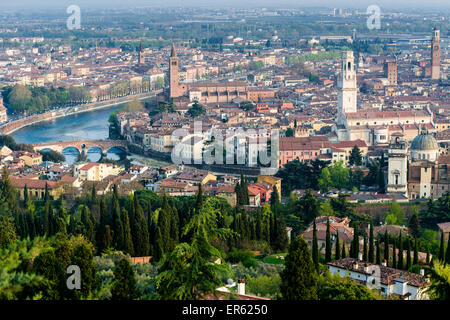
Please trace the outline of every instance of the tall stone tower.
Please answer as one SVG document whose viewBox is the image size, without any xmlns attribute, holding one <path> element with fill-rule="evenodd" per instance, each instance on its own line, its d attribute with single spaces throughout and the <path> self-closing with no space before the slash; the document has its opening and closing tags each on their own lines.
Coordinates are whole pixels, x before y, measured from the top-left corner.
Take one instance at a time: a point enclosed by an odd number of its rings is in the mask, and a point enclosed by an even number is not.
<svg viewBox="0 0 450 320">
<path fill-rule="evenodd" d="M 431 47 L 431 78 L 434 79 L 439 79 L 440 77 L 440 33 L 439 29 L 435 28 L 433 28 L 433 33 Z"/>
<path fill-rule="evenodd" d="M 139 55 L 138 60 L 138 64 L 141 65 L 145 64 L 145 57 L 142 44 L 142 40 L 140 43 Z"/>
<path fill-rule="evenodd" d="M 392 60 L 388 61 L 386 61 L 384 65 L 384 73 L 387 78 L 389 82 L 389 85 L 397 85 L 397 62 Z"/>
<path fill-rule="evenodd" d="M 388 152 L 388 182 L 386 190 L 388 193 L 401 194 L 407 197 L 407 157 L 408 149 L 407 144 L 404 140 L 403 134 L 399 133 L 399 134 L 394 133 L 391 137 L 391 141 L 389 145 Z"/>
<path fill-rule="evenodd" d="M 344 124 L 344 113 L 357 112 L 357 98 L 356 75 L 356 70 L 355 66 L 354 61 L 353 51 L 347 51 L 343 52 L 342 59 L 342 65 L 340 73 L 338 77 L 338 124 Z"/>
<path fill-rule="evenodd" d="M 170 86 L 169 91 L 169 97 L 172 98 L 180 97 L 182 95 L 182 91 L 179 85 L 178 63 L 178 58 L 176 52 L 175 47 L 172 43 L 171 54 L 169 60 L 169 82 Z"/>
</svg>

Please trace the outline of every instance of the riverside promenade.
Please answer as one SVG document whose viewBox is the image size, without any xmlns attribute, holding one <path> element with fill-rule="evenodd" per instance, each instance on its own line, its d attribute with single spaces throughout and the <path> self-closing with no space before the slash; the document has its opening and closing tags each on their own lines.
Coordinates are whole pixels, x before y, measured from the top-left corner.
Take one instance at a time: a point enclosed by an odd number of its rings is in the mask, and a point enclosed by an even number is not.
<svg viewBox="0 0 450 320">
<path fill-rule="evenodd" d="M 0 126 L 0 134 L 10 134 L 27 126 L 41 122 L 59 118 L 79 113 L 88 112 L 104 108 L 107 108 L 116 105 L 129 102 L 137 99 L 141 100 L 152 97 L 162 92 L 163 89 L 149 92 L 121 97 L 104 101 L 85 104 L 53 110 L 38 114 L 31 115 L 23 118 L 6 123 Z"/>
</svg>

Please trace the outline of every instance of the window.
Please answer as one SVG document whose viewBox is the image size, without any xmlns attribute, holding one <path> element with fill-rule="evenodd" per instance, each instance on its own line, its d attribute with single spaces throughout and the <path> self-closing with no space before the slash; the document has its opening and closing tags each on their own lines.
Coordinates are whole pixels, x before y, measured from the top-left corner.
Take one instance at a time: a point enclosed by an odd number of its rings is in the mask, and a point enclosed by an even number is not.
<svg viewBox="0 0 450 320">
<path fill-rule="evenodd" d="M 395 175 L 395 185 L 398 185 L 398 175 Z"/>
</svg>

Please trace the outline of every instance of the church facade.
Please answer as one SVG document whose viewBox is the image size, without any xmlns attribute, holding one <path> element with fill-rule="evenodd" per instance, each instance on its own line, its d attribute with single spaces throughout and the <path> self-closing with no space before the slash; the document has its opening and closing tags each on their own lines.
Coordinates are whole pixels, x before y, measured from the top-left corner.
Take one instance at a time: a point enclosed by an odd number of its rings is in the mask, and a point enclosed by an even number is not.
<svg viewBox="0 0 450 320">
<path fill-rule="evenodd" d="M 392 134 L 399 132 L 404 134 L 407 141 L 418 133 L 420 128 L 424 124 L 434 129 L 433 114 L 429 108 L 421 110 L 383 110 L 373 109 L 357 110 L 357 91 L 356 68 L 354 62 L 353 51 L 343 52 L 341 69 L 338 78 L 338 110 L 337 121 L 333 127 L 333 131 L 336 135 L 339 141 L 357 140 L 364 140 L 368 146 L 377 145 L 387 145 L 391 139 Z"/>
</svg>

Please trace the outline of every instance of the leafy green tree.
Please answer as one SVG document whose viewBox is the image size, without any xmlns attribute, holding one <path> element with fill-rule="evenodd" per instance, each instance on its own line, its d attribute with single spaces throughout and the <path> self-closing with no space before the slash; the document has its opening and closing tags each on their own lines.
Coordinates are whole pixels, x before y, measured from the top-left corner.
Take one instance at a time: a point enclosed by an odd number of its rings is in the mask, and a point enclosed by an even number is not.
<svg viewBox="0 0 450 320">
<path fill-rule="evenodd" d="M 130 263 L 127 258 L 122 258 L 117 265 L 114 270 L 114 281 L 111 288 L 112 300 L 133 300 L 136 296 L 136 281 L 134 271 Z"/>
<path fill-rule="evenodd" d="M 445 265 L 439 262 L 435 262 L 433 266 L 430 270 L 430 277 L 431 283 L 429 287 L 428 287 L 426 291 L 432 300 L 450 300 L 450 265 Z"/>
<path fill-rule="evenodd" d="M 93 260 L 93 250 L 84 244 L 81 244 L 74 248 L 73 255 L 71 261 L 71 265 L 76 265 L 80 268 L 81 278 L 81 289 L 76 291 L 75 294 L 77 298 L 90 298 L 97 286 L 97 268 Z"/>
<path fill-rule="evenodd" d="M 60 292 L 64 284 L 65 286 L 64 278 L 64 274 L 59 261 L 58 260 L 55 255 L 55 251 L 52 249 L 41 252 L 34 260 L 33 263 L 33 270 L 36 274 L 41 275 L 49 281 L 41 288 L 43 296 L 43 299 L 50 300 L 56 300 L 60 299 Z"/>
<path fill-rule="evenodd" d="M 349 183 L 349 169 L 344 167 L 342 161 L 338 161 L 333 164 L 330 168 L 331 179 L 333 183 L 333 187 L 339 189 L 345 189 L 348 187 Z"/>
<path fill-rule="evenodd" d="M 4 216 L 0 218 L 0 249 L 5 249 L 11 244 L 17 240 L 17 237 L 15 227 L 11 220 L 8 217 Z"/>
<path fill-rule="evenodd" d="M 363 285 L 358 283 L 352 279 L 348 277 L 342 277 L 341 278 L 339 274 L 333 275 L 328 272 L 325 276 L 321 277 L 317 286 L 317 293 L 319 300 L 375 300 L 379 299 L 374 292 Z"/>
<path fill-rule="evenodd" d="M 285 134 L 286 137 L 292 137 L 294 136 L 294 132 L 292 128 L 287 128 Z"/>
<path fill-rule="evenodd" d="M 281 285 L 280 287 L 282 299 L 287 300 L 316 300 L 317 298 L 316 287 L 318 280 L 317 272 L 306 242 L 300 235 L 292 241 L 287 255 L 285 261 L 286 261 L 284 270 L 281 273 Z"/>
<path fill-rule="evenodd" d="M 320 175 L 318 182 L 318 186 L 321 192 L 326 192 L 329 190 L 333 183 L 332 181 L 330 172 L 328 168 L 323 168 Z"/>
<path fill-rule="evenodd" d="M 200 116 L 206 113 L 206 110 L 196 101 L 195 101 L 192 106 L 187 112 L 187 115 L 193 118 Z"/>
</svg>

